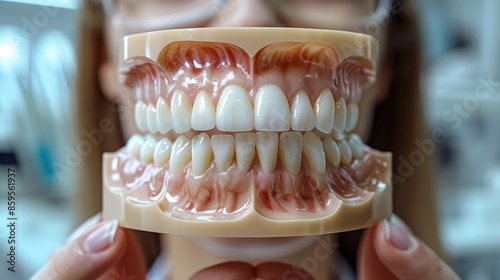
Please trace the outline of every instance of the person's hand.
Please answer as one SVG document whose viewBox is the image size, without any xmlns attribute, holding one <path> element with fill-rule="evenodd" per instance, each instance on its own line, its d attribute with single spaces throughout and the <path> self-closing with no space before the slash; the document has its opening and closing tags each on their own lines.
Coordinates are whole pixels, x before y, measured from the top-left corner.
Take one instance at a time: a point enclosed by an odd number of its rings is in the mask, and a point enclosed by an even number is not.
<svg viewBox="0 0 500 280">
<path fill-rule="evenodd" d="M 390 221 L 381 221 L 376 226 L 365 231 L 361 244 L 358 262 L 358 270 L 359 279 L 363 280 L 370 279 L 387 279 L 418 280 L 423 279 L 430 280 L 453 279 L 460 279 L 454 271 L 445 263 L 428 247 L 420 240 L 413 235 L 408 227 L 398 218 L 394 216 Z"/>
<path fill-rule="evenodd" d="M 32 278 L 33 280 L 44 279 L 56 280 L 63 279 L 145 279 L 146 271 L 146 262 L 141 250 L 135 237 L 131 231 L 118 227 L 117 221 L 101 221 L 100 216 L 95 216 L 77 229 L 68 240 L 68 242 L 55 252 L 49 260 Z"/>
</svg>

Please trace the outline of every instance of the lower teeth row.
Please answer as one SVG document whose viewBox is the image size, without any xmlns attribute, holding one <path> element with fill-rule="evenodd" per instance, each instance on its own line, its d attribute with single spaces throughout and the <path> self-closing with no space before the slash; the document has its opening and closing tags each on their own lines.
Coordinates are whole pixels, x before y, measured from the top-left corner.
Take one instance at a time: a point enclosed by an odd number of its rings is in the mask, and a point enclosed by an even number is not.
<svg viewBox="0 0 500 280">
<path fill-rule="evenodd" d="M 176 175 L 190 162 L 192 163 L 192 171 L 195 176 L 203 175 L 213 162 L 218 170 L 222 173 L 226 172 L 236 159 L 237 167 L 243 172 L 248 172 L 256 155 L 263 170 L 268 173 L 273 172 L 279 159 L 287 171 L 293 174 L 299 174 L 303 155 L 308 162 L 309 166 L 315 171 L 322 174 L 326 171 L 326 162 L 336 168 L 341 164 L 348 165 L 354 160 L 362 157 L 363 145 L 361 138 L 356 134 L 350 134 L 344 139 L 326 138 L 322 140 L 318 135 L 312 132 L 284 132 L 279 134 L 275 132 L 258 132 L 256 133 L 238 133 L 234 135 L 219 134 L 210 136 L 206 133 L 202 133 L 190 139 L 185 136 L 180 136 L 173 142 L 166 137 L 158 141 L 150 136 L 143 137 L 137 134 L 132 136 L 128 141 L 126 147 L 129 154 L 137 156 L 144 163 L 154 163 L 155 167 L 163 167 L 168 161 L 171 174 Z"/>
</svg>

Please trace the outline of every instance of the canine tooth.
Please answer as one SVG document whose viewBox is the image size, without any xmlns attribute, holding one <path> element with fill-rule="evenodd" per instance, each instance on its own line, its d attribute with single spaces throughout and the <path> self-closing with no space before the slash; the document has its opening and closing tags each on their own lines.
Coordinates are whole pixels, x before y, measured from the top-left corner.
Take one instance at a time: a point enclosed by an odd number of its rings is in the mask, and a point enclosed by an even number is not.
<svg viewBox="0 0 500 280">
<path fill-rule="evenodd" d="M 137 134 L 133 134 L 128 140 L 126 145 L 126 149 L 129 154 L 139 156 L 141 148 L 144 142 L 145 141 L 143 137 Z"/>
<path fill-rule="evenodd" d="M 352 153 L 353 158 L 361 158 L 363 150 L 363 144 L 362 140 L 359 135 L 355 134 L 351 134 L 348 138 L 348 143 L 350 146 Z"/>
<path fill-rule="evenodd" d="M 253 126 L 253 113 L 251 101 L 249 96 L 245 89 L 236 85 L 229 85 L 223 90 L 216 109 L 216 125 L 219 130 L 235 132 L 246 131 L 252 130 Z"/>
<path fill-rule="evenodd" d="M 257 132 L 256 135 L 257 140 L 256 142 L 257 152 L 261 167 L 267 173 L 271 173 L 274 169 L 277 161 L 278 149 L 278 134 L 275 132 Z"/>
<path fill-rule="evenodd" d="M 148 129 L 151 133 L 155 133 L 158 131 L 157 120 L 157 115 L 156 106 L 152 105 L 153 104 L 148 104 L 147 109 L 147 125 Z"/>
<path fill-rule="evenodd" d="M 359 115 L 359 109 L 357 105 L 353 103 L 351 103 L 347 105 L 347 112 L 346 125 L 345 130 L 348 132 L 350 132 L 355 129 L 356 126 L 358 121 Z"/>
<path fill-rule="evenodd" d="M 141 131 L 146 131 L 147 129 L 147 106 L 144 102 L 140 101 L 136 103 L 134 111 L 135 121 L 137 128 Z"/>
<path fill-rule="evenodd" d="M 329 134 L 332 131 L 334 122 L 335 108 L 334 100 L 332 94 L 329 89 L 324 89 L 320 94 L 317 99 L 315 103 L 316 128 L 322 132 Z"/>
<path fill-rule="evenodd" d="M 196 176 L 203 175 L 201 174 L 205 173 L 209 166 L 212 161 L 212 157 L 211 140 L 209 136 L 205 133 L 202 133 L 192 138 L 192 166 L 193 174 Z"/>
<path fill-rule="evenodd" d="M 250 168 L 253 162 L 254 158 L 256 141 L 256 137 L 255 133 L 236 133 L 235 136 L 235 141 L 236 159 L 238 167 L 242 172 L 247 172 Z"/>
<path fill-rule="evenodd" d="M 167 133 L 168 132 L 172 129 L 171 118 L 171 114 L 170 107 L 166 101 L 161 97 L 160 97 L 157 102 L 156 108 L 157 114 L 157 119 L 158 131 L 163 134 Z"/>
<path fill-rule="evenodd" d="M 323 146 L 326 158 L 329 164 L 333 166 L 333 167 L 337 167 L 339 166 L 341 157 L 339 148 L 338 146 L 333 139 L 329 138 L 327 138 L 323 140 Z"/>
<path fill-rule="evenodd" d="M 347 109 L 345 101 L 343 97 L 341 97 L 335 104 L 334 129 L 338 132 L 344 132 L 346 125 L 346 119 Z"/>
<path fill-rule="evenodd" d="M 167 138 L 162 138 L 157 144 L 154 151 L 153 160 L 156 167 L 161 167 L 170 159 L 172 146 L 172 142 Z"/>
<path fill-rule="evenodd" d="M 171 112 L 172 124 L 173 130 L 177 133 L 182 133 L 187 131 L 191 129 L 191 121 L 192 107 L 186 94 L 182 91 L 176 90 L 172 96 L 171 107 Z"/>
<path fill-rule="evenodd" d="M 170 170 L 171 174 L 175 175 L 179 173 L 191 159 L 191 140 L 186 137 L 182 135 L 176 139 L 172 146 L 170 161 Z"/>
<path fill-rule="evenodd" d="M 154 151 L 157 143 L 156 142 L 153 138 L 148 138 L 143 144 L 140 151 L 140 158 L 142 162 L 147 163 L 151 162 L 153 161 Z"/>
<path fill-rule="evenodd" d="M 222 135 L 212 135 L 212 147 L 214 155 L 215 163 L 216 166 L 220 172 L 226 172 L 232 163 L 234 158 L 235 152 L 234 137 L 231 135 Z"/>
<path fill-rule="evenodd" d="M 291 114 L 291 129 L 298 131 L 309 131 L 313 129 L 316 121 L 313 109 L 309 98 L 305 91 L 301 90 L 294 98 L 292 105 Z"/>
<path fill-rule="evenodd" d="M 191 119 L 191 127 L 195 130 L 203 131 L 204 130 L 212 130 L 215 126 L 215 108 L 213 103 L 210 97 L 207 92 L 203 91 L 198 93 L 194 103 L 193 108 Z"/>
<path fill-rule="evenodd" d="M 279 141 L 279 156 L 282 163 L 288 172 L 293 174 L 297 174 L 300 172 L 302 156 L 302 136 L 301 132 L 285 132 L 281 133 Z"/>
<path fill-rule="evenodd" d="M 349 165 L 351 163 L 352 157 L 352 152 L 350 146 L 345 139 L 337 142 L 338 147 L 340 152 L 341 158 L 341 163 L 345 165 Z"/>
<path fill-rule="evenodd" d="M 304 134 L 303 141 L 302 150 L 308 162 L 312 169 L 319 173 L 323 174 L 326 169 L 326 164 L 325 155 L 320 137 L 314 133 L 309 131 Z"/>
<path fill-rule="evenodd" d="M 271 84 L 260 87 L 256 95 L 254 105 L 254 125 L 256 130 L 265 131 L 286 131 L 290 130 L 290 109 L 287 98 L 281 88 L 276 85 Z"/>
</svg>

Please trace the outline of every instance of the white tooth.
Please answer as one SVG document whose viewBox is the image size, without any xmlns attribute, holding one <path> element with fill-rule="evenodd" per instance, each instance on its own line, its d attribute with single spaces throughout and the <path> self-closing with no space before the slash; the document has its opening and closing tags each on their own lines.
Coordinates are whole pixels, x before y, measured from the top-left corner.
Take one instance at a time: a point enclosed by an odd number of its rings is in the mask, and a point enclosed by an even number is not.
<svg viewBox="0 0 500 280">
<path fill-rule="evenodd" d="M 126 145 L 126 149 L 128 153 L 132 155 L 139 156 L 141 148 L 144 142 L 145 141 L 143 137 L 137 134 L 133 134 L 128 140 Z"/>
<path fill-rule="evenodd" d="M 162 138 L 157 144 L 155 148 L 154 153 L 153 159 L 156 167 L 161 167 L 170 159 L 172 146 L 172 142 L 167 138 Z"/>
<path fill-rule="evenodd" d="M 140 152 L 140 157 L 141 161 L 145 163 L 149 163 L 153 161 L 154 151 L 157 143 L 156 142 L 153 138 L 150 138 L 146 140 L 142 146 Z"/>
<path fill-rule="evenodd" d="M 201 131 L 214 129 L 215 125 L 215 108 L 213 103 L 210 97 L 206 91 L 202 91 L 198 93 L 193 106 L 193 110 L 191 118 L 191 127 L 195 130 Z"/>
<path fill-rule="evenodd" d="M 315 125 L 315 117 L 313 109 L 309 98 L 305 91 L 301 90 L 294 98 L 291 111 L 291 129 L 298 131 L 309 131 L 313 129 Z"/>
<path fill-rule="evenodd" d="M 219 130 L 235 132 L 252 130 L 253 126 L 253 111 L 250 97 L 245 89 L 236 85 L 229 85 L 223 90 L 218 103 L 216 111 L 216 125 Z"/>
<path fill-rule="evenodd" d="M 304 134 L 303 141 L 302 150 L 311 168 L 315 171 L 321 174 L 325 172 L 326 168 L 326 164 L 325 155 L 320 137 L 314 133 L 309 131 Z"/>
<path fill-rule="evenodd" d="M 172 129 L 170 108 L 166 101 L 162 98 L 160 97 L 157 102 L 156 108 L 157 114 L 157 119 L 158 131 L 163 134 L 167 133 L 168 132 Z"/>
<path fill-rule="evenodd" d="M 262 168 L 266 173 L 271 173 L 274 169 L 277 161 L 278 149 L 278 134 L 275 132 L 256 132 L 257 143 L 256 144 L 258 157 Z"/>
<path fill-rule="evenodd" d="M 140 101 L 136 103 L 134 111 L 135 121 L 137 128 L 141 131 L 146 131 L 147 129 L 147 105 L 141 101 Z"/>
<path fill-rule="evenodd" d="M 341 133 L 344 132 L 346 125 L 346 119 L 347 109 L 345 101 L 343 97 L 342 97 L 336 102 L 335 107 L 334 128 L 336 131 Z"/>
<path fill-rule="evenodd" d="M 263 131 L 286 131 L 290 130 L 290 109 L 287 98 L 281 88 L 276 85 L 271 84 L 260 87 L 256 95 L 254 105 L 254 125 L 256 130 Z"/>
<path fill-rule="evenodd" d="M 351 163 L 352 157 L 352 152 L 350 146 L 347 142 L 346 140 L 339 140 L 341 141 L 337 141 L 337 144 L 340 152 L 341 158 L 341 163 L 345 165 L 349 165 Z"/>
<path fill-rule="evenodd" d="M 171 105 L 171 112 L 172 124 L 173 130 L 177 133 L 183 133 L 191 129 L 191 121 L 192 107 L 187 96 L 184 92 L 180 90 L 176 90 L 172 96 Z"/>
<path fill-rule="evenodd" d="M 349 103 L 351 104 L 347 105 L 347 114 L 346 129 L 345 127 L 346 132 L 350 132 L 355 129 L 356 126 L 358 121 L 359 115 L 359 109 L 357 105 L 353 103 Z"/>
<path fill-rule="evenodd" d="M 209 166 L 212 161 L 213 155 L 212 156 L 211 142 L 210 137 L 206 133 L 202 133 L 192 138 L 192 170 L 194 175 L 197 176 L 201 175 L 206 172 Z"/>
<path fill-rule="evenodd" d="M 298 174 L 301 168 L 302 152 L 302 136 L 301 132 L 285 132 L 281 133 L 279 141 L 279 156 L 282 163 L 288 172 L 294 174 Z"/>
<path fill-rule="evenodd" d="M 361 158 L 363 151 L 363 144 L 362 140 L 359 135 L 355 134 L 351 134 L 348 138 L 348 142 L 350 146 L 352 153 L 353 158 L 357 158 L 355 159 Z"/>
<path fill-rule="evenodd" d="M 234 145 L 235 140 L 232 135 L 224 135 L 218 134 L 220 135 L 212 135 L 212 147 L 214 155 L 215 163 L 216 166 L 220 172 L 226 172 L 231 165 L 233 161 L 235 153 L 235 143 Z"/>
<path fill-rule="evenodd" d="M 147 125 L 149 132 L 154 133 L 156 133 L 158 130 L 157 119 L 157 115 L 156 106 L 152 105 L 153 104 L 148 104 L 147 109 Z"/>
<path fill-rule="evenodd" d="M 332 131 L 334 122 L 335 108 L 334 100 L 332 94 L 329 89 L 324 89 L 320 94 L 317 99 L 315 103 L 316 128 L 322 132 L 329 134 Z"/>
<path fill-rule="evenodd" d="M 253 162 L 254 158 L 256 141 L 256 137 L 255 133 L 236 133 L 235 138 L 236 157 L 238 168 L 243 172 L 247 172 L 250 168 Z"/>
<path fill-rule="evenodd" d="M 186 165 L 191 159 L 191 140 L 181 134 L 176 140 L 173 144 L 172 147 L 170 161 L 170 173 L 174 175 L 178 174 Z"/>
<path fill-rule="evenodd" d="M 341 157 L 340 152 L 338 146 L 333 139 L 329 138 L 327 138 L 323 140 L 323 146 L 325 154 L 327 160 L 330 165 L 337 168 L 339 166 Z"/>
</svg>

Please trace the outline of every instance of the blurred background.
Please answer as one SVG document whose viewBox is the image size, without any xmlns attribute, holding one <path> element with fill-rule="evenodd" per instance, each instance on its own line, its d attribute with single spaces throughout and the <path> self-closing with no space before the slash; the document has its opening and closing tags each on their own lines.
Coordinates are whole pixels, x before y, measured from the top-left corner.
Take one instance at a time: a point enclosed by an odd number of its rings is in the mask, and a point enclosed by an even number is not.
<svg viewBox="0 0 500 280">
<path fill-rule="evenodd" d="M 465 279 L 483 280 L 500 279 L 500 33 L 500 0 L 421 0 L 415 2 L 420 13 L 426 69 L 422 81 L 428 124 L 432 130 L 444 133 L 446 140 L 437 144 L 436 149 L 439 156 L 439 178 L 438 199 L 441 239 L 459 274 Z M 0 279 L 26 279 L 40 267 L 69 234 L 72 228 L 68 197 L 72 194 L 72 171 L 62 165 L 68 153 L 72 118 L 70 111 L 75 72 L 75 53 L 78 0 L 13 0 L 0 2 L 0 184 L 5 185 L 8 167 L 16 170 L 17 197 L 17 273 L 6 274 L 6 257 L 8 233 L 3 225 L 0 230 Z M 0 221 L 6 221 L 6 187 L 0 193 Z"/>
</svg>

